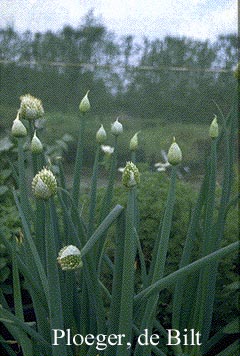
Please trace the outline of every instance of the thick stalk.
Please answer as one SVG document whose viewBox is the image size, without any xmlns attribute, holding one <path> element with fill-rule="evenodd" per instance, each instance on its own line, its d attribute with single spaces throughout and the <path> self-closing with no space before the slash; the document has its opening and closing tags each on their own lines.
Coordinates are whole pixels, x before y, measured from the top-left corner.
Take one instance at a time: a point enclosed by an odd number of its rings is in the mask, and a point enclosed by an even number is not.
<svg viewBox="0 0 240 356">
<path fill-rule="evenodd" d="M 14 241 L 13 244 L 12 258 L 13 276 L 13 284 L 14 304 L 15 314 L 23 323 L 24 321 L 24 316 L 22 300 L 19 273 L 17 259 L 17 250 L 16 241 Z M 21 338 L 20 343 L 22 350 L 24 356 L 33 356 L 32 342 L 28 337 L 23 331 L 19 330 L 19 334 Z"/>
<path fill-rule="evenodd" d="M 20 199 L 22 208 L 28 222 L 31 221 L 32 216 L 32 212 L 28 197 L 29 196 L 28 192 L 26 179 L 25 172 L 26 172 L 25 167 L 25 158 L 23 146 L 24 144 L 24 139 L 19 137 L 18 142 L 18 167 L 19 181 Z"/>
<path fill-rule="evenodd" d="M 101 218 L 100 222 L 106 217 L 111 208 L 111 204 L 113 192 L 114 183 L 117 169 L 117 160 L 118 140 L 118 136 L 115 136 L 114 151 L 113 155 L 112 156 L 109 179 L 107 189 L 104 197 L 103 200 L 101 212 Z"/>
<path fill-rule="evenodd" d="M 203 181 L 196 204 L 193 211 L 188 229 L 187 235 L 181 259 L 179 266 L 181 268 L 189 264 L 192 260 L 192 254 L 196 237 L 197 230 L 199 225 L 200 218 L 205 200 L 206 190 L 208 183 L 208 175 L 206 174 Z M 188 277 L 183 277 L 183 279 L 178 281 L 174 291 L 173 304 L 172 323 L 172 327 L 178 330 L 181 330 L 180 321 L 181 319 L 181 324 L 183 324 L 185 329 L 186 324 L 189 320 L 189 313 L 192 308 L 188 306 L 190 302 L 188 294 L 186 300 L 184 298 L 185 289 L 189 288 L 189 283 L 190 282 L 186 283 Z M 188 313 L 185 309 L 185 304 L 188 311 Z M 186 322 L 182 321 L 186 318 Z M 194 300 L 190 303 L 193 304 Z"/>
<path fill-rule="evenodd" d="M 203 231 L 203 235 L 202 256 L 204 256 L 212 252 L 214 247 L 216 238 L 213 230 L 214 224 L 214 216 L 215 200 L 216 178 L 217 157 L 216 148 L 216 141 L 212 141 L 211 151 L 210 172 L 208 191 L 206 202 L 205 211 Z M 192 327 L 196 330 L 201 334 L 205 333 L 204 316 L 205 318 L 206 308 L 210 314 L 214 311 L 209 309 L 209 305 L 207 303 L 209 286 L 214 278 L 217 271 L 212 263 L 201 271 L 198 285 L 197 294 L 193 317 L 192 323 Z M 199 353 L 199 346 L 194 346 L 191 350 L 191 354 L 194 355 Z"/>
<path fill-rule="evenodd" d="M 45 207 L 46 211 L 46 230 L 45 240 L 46 246 L 46 253 L 47 273 L 49 289 L 49 297 L 48 299 L 50 315 L 49 314 L 51 330 L 56 329 L 60 329 L 64 330 L 64 325 L 63 321 L 62 308 L 61 294 L 59 276 L 58 268 L 57 263 L 57 256 L 55 240 L 54 231 L 54 227 L 53 214 L 51 205 L 51 201 L 46 201 Z M 52 345 L 52 356 L 58 356 L 60 355 L 67 356 L 65 341 L 61 339 L 59 341 L 59 345 Z M 52 344 L 54 343 L 53 334 L 53 330 L 51 336 L 52 340 Z"/>
<path fill-rule="evenodd" d="M 78 140 L 77 152 L 76 155 L 74 172 L 73 181 L 72 197 L 74 202 L 76 206 L 79 206 L 80 190 L 81 177 L 83 158 L 83 142 L 85 134 L 85 117 L 81 116 L 83 117 L 80 117 L 80 124 Z"/>
<path fill-rule="evenodd" d="M 151 279 L 151 284 L 162 278 L 164 274 L 170 234 L 171 228 L 175 197 L 176 173 L 176 168 L 175 165 L 172 169 L 171 178 L 167 201 L 162 223 L 160 224 L 159 235 L 157 239 L 159 241 L 158 250 L 156 258 L 152 263 L 154 263 L 153 273 Z M 148 329 L 150 335 L 151 335 L 154 317 L 156 311 L 157 303 L 159 296 L 156 294 L 150 297 L 146 305 L 143 320 L 142 318 L 141 330 Z M 141 347 L 137 345 L 135 353 L 136 356 L 145 355 L 149 355 L 151 347 L 149 346 Z"/>
<path fill-rule="evenodd" d="M 131 351 L 129 347 L 128 343 L 131 343 L 132 338 L 133 316 L 133 308 L 134 286 L 134 265 L 136 250 L 136 242 L 134 228 L 135 213 L 134 212 L 134 193 L 132 189 L 130 189 L 128 197 L 128 203 L 126 213 L 126 219 L 125 234 L 124 247 L 123 268 L 121 290 L 120 312 L 119 315 L 119 327 L 118 334 L 125 334 L 125 341 L 123 345 L 118 347 L 116 356 L 125 356 L 129 355 Z"/>
<path fill-rule="evenodd" d="M 240 246 L 240 243 L 237 241 L 225 247 L 215 251 L 214 252 L 203 257 L 176 271 L 161 279 L 160 279 L 153 284 L 137 294 L 134 299 L 136 308 L 142 303 L 146 302 L 151 295 L 164 289 L 164 288 L 168 288 L 175 284 L 182 276 L 186 276 L 194 273 L 210 263 L 219 260 L 223 257 L 236 251 L 237 251 Z"/>
<path fill-rule="evenodd" d="M 90 203 L 89 210 L 89 216 L 88 229 L 88 233 L 89 237 L 91 236 L 94 230 L 95 216 L 96 201 L 97 191 L 97 182 L 99 163 L 100 149 L 100 145 L 98 145 L 96 152 L 94 163 L 93 170 L 91 185 Z"/>
</svg>

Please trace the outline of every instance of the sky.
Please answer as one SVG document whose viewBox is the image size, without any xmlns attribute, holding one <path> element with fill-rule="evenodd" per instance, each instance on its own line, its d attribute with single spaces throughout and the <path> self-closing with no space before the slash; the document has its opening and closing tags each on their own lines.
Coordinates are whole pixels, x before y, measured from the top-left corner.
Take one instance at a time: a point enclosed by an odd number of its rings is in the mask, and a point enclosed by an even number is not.
<svg viewBox="0 0 240 356">
<path fill-rule="evenodd" d="M 185 36 L 202 40 L 208 39 L 213 42 L 219 34 L 237 33 L 237 0 L 127 0 L 0 0 L 0 28 L 9 25 L 13 25 L 15 29 L 22 32 L 29 29 L 33 32 L 44 32 L 48 30 L 57 31 L 67 24 L 75 28 L 82 24 L 82 20 L 89 10 L 94 10 L 94 15 L 101 18 L 101 22 L 110 30 L 119 36 L 132 35 L 139 39 L 145 36 L 152 39 L 159 38 L 163 38 L 167 35 L 178 36 Z"/>
</svg>

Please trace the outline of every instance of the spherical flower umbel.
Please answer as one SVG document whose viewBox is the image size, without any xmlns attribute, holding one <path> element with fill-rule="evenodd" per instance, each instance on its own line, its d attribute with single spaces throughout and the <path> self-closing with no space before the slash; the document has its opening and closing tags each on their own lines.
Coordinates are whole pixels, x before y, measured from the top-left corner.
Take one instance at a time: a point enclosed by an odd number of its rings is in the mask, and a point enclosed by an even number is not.
<svg viewBox="0 0 240 356">
<path fill-rule="evenodd" d="M 118 117 L 115 122 L 111 124 L 111 133 L 115 136 L 120 136 L 118 135 L 122 134 L 123 130 L 123 128 L 122 124 L 118 121 Z"/>
<path fill-rule="evenodd" d="M 40 140 L 37 136 L 36 134 L 36 130 L 35 129 L 34 135 L 31 142 L 31 152 L 35 154 L 38 154 L 42 152 L 43 150 L 43 146 Z"/>
<path fill-rule="evenodd" d="M 167 157 L 168 158 L 168 162 L 172 165 L 178 165 L 182 160 L 182 153 L 180 148 L 176 142 L 175 141 L 175 136 L 173 139 L 173 142 L 169 149 Z"/>
<path fill-rule="evenodd" d="M 84 114 L 85 113 L 89 111 L 91 107 L 90 104 L 88 97 L 89 89 L 86 94 L 81 101 L 79 105 L 79 108 L 80 112 Z"/>
<path fill-rule="evenodd" d="M 96 135 L 96 139 L 97 143 L 102 144 L 104 143 L 107 137 L 106 131 L 105 130 L 102 124 L 101 126 L 97 132 Z"/>
<path fill-rule="evenodd" d="M 47 168 L 43 168 L 39 173 L 37 173 L 33 179 L 32 183 L 32 187 L 33 193 L 37 198 L 46 200 L 55 195 L 57 191 L 57 182 L 55 177 L 52 172 L 48 169 Z"/>
<path fill-rule="evenodd" d="M 29 120 L 29 121 L 38 119 L 44 116 L 44 111 L 41 100 L 38 99 L 28 94 L 25 95 L 20 97 L 21 102 L 19 112 L 21 118 Z"/>
<path fill-rule="evenodd" d="M 70 246 L 66 246 L 59 251 L 59 255 L 57 259 L 63 271 L 64 270 L 74 270 L 78 268 L 82 267 L 83 264 L 80 251 L 77 247 L 73 245 L 68 245 Z"/>
<path fill-rule="evenodd" d="M 13 136 L 18 138 L 23 137 L 25 137 L 27 134 L 27 130 L 26 128 L 19 118 L 19 113 L 18 113 L 16 118 L 13 122 L 12 128 L 11 131 Z"/>
<path fill-rule="evenodd" d="M 131 188 L 140 183 L 140 176 L 139 171 L 135 164 L 131 162 L 127 162 L 127 163 L 123 171 L 122 178 L 122 183 L 125 187 L 130 188 Z"/>
<path fill-rule="evenodd" d="M 217 138 L 219 134 L 218 122 L 217 121 L 217 116 L 215 115 L 213 120 L 212 121 L 212 122 L 209 129 L 209 136 L 213 139 Z"/>
</svg>

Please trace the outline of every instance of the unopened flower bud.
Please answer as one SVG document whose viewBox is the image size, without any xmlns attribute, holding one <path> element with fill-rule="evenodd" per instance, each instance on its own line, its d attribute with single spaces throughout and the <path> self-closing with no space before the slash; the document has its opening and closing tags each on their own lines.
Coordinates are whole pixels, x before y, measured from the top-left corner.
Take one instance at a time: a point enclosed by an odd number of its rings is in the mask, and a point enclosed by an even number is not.
<svg viewBox="0 0 240 356">
<path fill-rule="evenodd" d="M 120 133 L 121 135 L 123 131 L 123 127 L 122 124 L 118 121 L 118 117 L 115 122 L 111 125 L 111 133 L 116 136 L 120 135 Z"/>
<path fill-rule="evenodd" d="M 32 153 L 37 154 L 41 153 L 43 150 L 43 146 L 40 140 L 37 136 L 36 134 L 36 130 L 35 129 L 34 135 L 31 142 L 31 149 Z"/>
<path fill-rule="evenodd" d="M 217 120 L 217 116 L 215 115 L 214 119 L 213 119 L 209 129 L 209 136 L 213 139 L 217 138 L 219 133 L 219 130 Z"/>
<path fill-rule="evenodd" d="M 28 94 L 25 95 L 20 97 L 21 103 L 19 111 L 20 117 L 24 119 L 31 120 L 35 120 L 41 118 L 44 114 L 44 110 L 42 105 L 41 100 L 38 99 Z"/>
<path fill-rule="evenodd" d="M 130 142 L 130 146 L 129 146 L 131 151 L 133 151 L 137 150 L 138 146 L 138 136 L 139 132 L 138 132 L 131 138 Z"/>
<path fill-rule="evenodd" d="M 182 153 L 180 148 L 176 142 L 175 143 L 175 138 L 173 138 L 173 142 L 170 147 L 167 155 L 168 161 L 171 165 L 175 165 L 179 164 L 182 160 Z"/>
<path fill-rule="evenodd" d="M 122 175 L 122 184 L 128 188 L 131 188 L 140 183 L 140 176 L 139 171 L 135 164 L 131 162 L 127 162 Z"/>
<path fill-rule="evenodd" d="M 66 246 L 59 251 L 59 254 L 57 259 L 63 271 L 64 270 L 74 270 L 78 268 L 82 267 L 83 264 L 80 251 L 77 247 L 73 245 L 68 245 L 70 246 Z"/>
<path fill-rule="evenodd" d="M 46 168 L 43 168 L 40 172 L 36 174 L 34 178 L 33 177 L 32 186 L 33 194 L 38 198 L 46 200 L 55 195 L 57 191 L 57 182 L 55 177 L 51 171 Z"/>
<path fill-rule="evenodd" d="M 101 126 L 97 132 L 96 135 L 96 139 L 97 143 L 102 144 L 104 143 L 107 137 L 106 131 L 105 130 L 102 124 Z"/>
<path fill-rule="evenodd" d="M 88 95 L 89 91 L 88 90 L 86 94 L 83 98 L 80 103 L 79 108 L 79 109 L 81 113 L 85 113 L 89 111 L 91 107 L 90 104 L 88 97 Z"/>
<path fill-rule="evenodd" d="M 25 137 L 27 134 L 27 130 L 26 128 L 19 118 L 19 113 L 16 118 L 13 122 L 13 123 L 11 131 L 13 136 L 19 138 L 21 137 Z"/>
</svg>

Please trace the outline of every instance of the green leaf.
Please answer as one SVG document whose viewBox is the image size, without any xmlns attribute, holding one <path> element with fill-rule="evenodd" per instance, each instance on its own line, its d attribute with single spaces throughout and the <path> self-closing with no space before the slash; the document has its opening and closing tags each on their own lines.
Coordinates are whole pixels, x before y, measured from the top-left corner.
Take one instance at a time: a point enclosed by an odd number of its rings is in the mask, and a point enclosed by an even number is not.
<svg viewBox="0 0 240 356">
<path fill-rule="evenodd" d="M 9 178 L 12 173 L 12 170 L 10 169 L 3 169 L 5 170 L 1 170 L 1 178 L 4 182 L 7 178 Z"/>
<path fill-rule="evenodd" d="M 223 332 L 227 334 L 233 334 L 238 333 L 240 332 L 240 328 L 239 321 L 238 319 L 234 319 L 231 323 L 227 324 L 228 325 L 224 327 Z"/>
<path fill-rule="evenodd" d="M 229 356 L 238 355 L 239 353 L 239 340 L 237 340 L 221 352 L 215 356 Z"/>
<path fill-rule="evenodd" d="M 201 268 L 207 265 L 211 262 L 218 260 L 223 257 L 233 252 L 239 248 L 239 241 L 231 244 L 199 259 L 188 265 L 183 267 L 167 276 L 159 280 L 139 293 L 135 297 L 135 303 L 142 302 L 148 298 L 148 297 L 154 293 L 170 286 L 174 284 L 184 275 L 191 274 L 195 272 Z"/>
<path fill-rule="evenodd" d="M 6 266 L 2 268 L 0 272 L 0 283 L 1 283 L 5 282 L 7 278 L 8 278 L 10 274 L 10 270 L 8 266 Z"/>
<path fill-rule="evenodd" d="M 0 196 L 3 195 L 8 191 L 8 187 L 4 185 L 1 185 L 0 188 Z"/>
<path fill-rule="evenodd" d="M 122 211 L 123 209 L 123 207 L 119 205 L 116 205 L 114 209 L 110 212 L 104 220 L 96 230 L 83 248 L 81 252 L 82 252 L 82 256 L 83 256 L 90 251 L 97 241 L 104 235 L 107 230 L 111 225 L 117 218 Z"/>
<path fill-rule="evenodd" d="M 7 324 L 9 324 L 7 323 L 13 324 L 17 327 L 18 327 L 20 331 L 24 331 L 26 333 L 32 338 L 38 342 L 45 347 L 46 347 L 50 350 L 51 349 L 51 345 L 44 339 L 43 338 L 40 334 L 30 327 L 26 323 L 22 321 L 0 305 L 0 319 L 5 321 L 3 322 Z"/>
<path fill-rule="evenodd" d="M 1 257 L 0 258 L 0 269 L 4 268 L 6 266 L 7 262 L 7 258 Z"/>
</svg>

